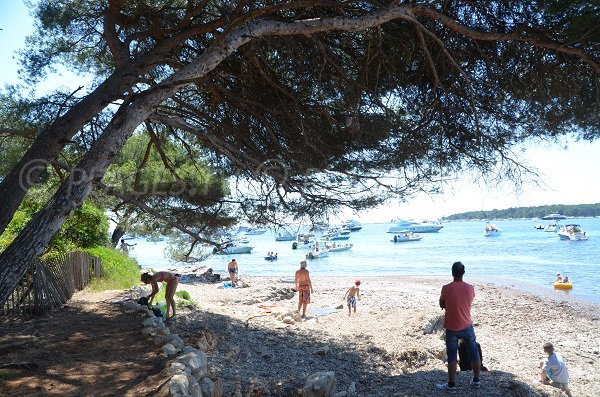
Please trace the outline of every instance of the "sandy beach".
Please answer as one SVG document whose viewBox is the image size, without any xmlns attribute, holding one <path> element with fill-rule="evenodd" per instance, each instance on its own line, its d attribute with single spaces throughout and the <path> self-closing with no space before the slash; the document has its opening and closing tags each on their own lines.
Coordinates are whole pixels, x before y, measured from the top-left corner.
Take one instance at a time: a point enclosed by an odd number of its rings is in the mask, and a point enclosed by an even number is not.
<svg viewBox="0 0 600 397">
<path fill-rule="evenodd" d="M 435 385 L 447 380 L 445 348 L 441 323 L 443 312 L 438 306 L 439 289 L 452 278 L 405 276 L 363 278 L 357 315 L 349 316 L 342 297 L 355 280 L 348 277 L 313 277 L 314 292 L 307 318 L 290 324 L 281 321 L 282 315 L 297 308 L 297 297 L 290 279 L 266 278 L 242 276 L 242 288 L 223 288 L 223 283 L 208 284 L 186 274 L 178 288 L 189 292 L 199 305 L 180 309 L 177 316 L 168 324 L 170 331 L 182 337 L 186 345 L 200 348 L 207 353 L 210 379 L 222 379 L 223 396 L 249 397 L 265 396 L 296 397 L 309 375 L 322 371 L 334 371 L 338 396 L 386 397 L 395 396 L 434 396 L 446 394 L 435 389 Z M 145 314 L 127 312 L 123 305 L 112 303 L 119 298 L 131 296 L 131 291 L 106 291 L 102 293 L 80 291 L 61 309 L 47 316 L 0 321 L 0 353 L 4 369 L 0 373 L 6 380 L 0 383 L 0 395 L 21 396 L 154 396 L 165 380 L 164 372 L 170 362 L 151 341 L 140 333 Z M 478 339 L 483 349 L 483 364 L 490 370 L 482 373 L 481 389 L 470 389 L 471 372 L 458 372 L 458 396 L 521 396 L 549 397 L 565 395 L 556 388 L 538 383 L 538 365 L 543 356 L 542 343 L 551 342 L 566 359 L 570 375 L 570 386 L 574 396 L 596 397 L 600 395 L 600 305 L 576 300 L 565 294 L 533 294 L 510 286 L 466 279 L 475 286 L 476 294 L 472 314 Z M 250 394 L 252 388 L 262 392 Z"/>
<path fill-rule="evenodd" d="M 218 346 L 208 354 L 212 375 L 224 379 L 226 395 L 238 384 L 244 392 L 253 384 L 263 385 L 264 395 L 294 396 L 307 376 L 318 371 L 335 371 L 338 392 L 356 388 L 356 396 L 420 396 L 443 395 L 434 385 L 446 381 L 445 348 L 440 320 L 444 312 L 437 306 L 441 285 L 451 281 L 451 277 L 372 277 L 362 279 L 361 291 L 363 296 L 356 315 L 348 316 L 347 308 L 339 309 L 345 291 L 355 280 L 348 277 L 313 277 L 314 292 L 307 319 L 286 325 L 273 314 L 295 310 L 298 296 L 293 293 L 291 279 L 242 277 L 243 288 L 225 289 L 221 284 L 204 284 L 190 281 L 180 284 L 179 289 L 188 291 L 200 304 L 200 310 L 182 311 L 169 327 L 193 345 L 203 329 L 219 337 Z M 459 372 L 457 385 L 461 396 L 564 396 L 556 387 L 538 384 L 538 365 L 543 356 L 542 344 L 550 341 L 566 359 L 570 375 L 570 386 L 574 396 L 600 396 L 600 305 L 565 298 L 535 295 L 515 289 L 464 278 L 477 289 L 472 314 L 478 340 L 483 349 L 483 365 L 490 370 L 482 374 L 481 390 L 469 388 L 470 372 Z"/>
</svg>

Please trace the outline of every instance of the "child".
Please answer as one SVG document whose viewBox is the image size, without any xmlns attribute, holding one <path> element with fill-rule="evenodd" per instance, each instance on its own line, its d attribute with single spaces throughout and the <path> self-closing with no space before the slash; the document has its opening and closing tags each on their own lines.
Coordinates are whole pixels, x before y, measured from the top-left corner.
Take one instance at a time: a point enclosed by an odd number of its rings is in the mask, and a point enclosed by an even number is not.
<svg viewBox="0 0 600 397">
<path fill-rule="evenodd" d="M 349 288 L 346 292 L 343 298 L 347 300 L 348 309 L 349 317 L 351 314 L 351 309 L 353 308 L 355 315 L 356 313 L 356 299 L 360 300 L 360 292 L 359 287 L 361 283 L 360 280 L 356 280 L 355 285 Z"/>
<path fill-rule="evenodd" d="M 560 283 L 564 282 L 563 281 L 562 277 L 560 273 L 557 273 L 555 282 Z"/>
<path fill-rule="evenodd" d="M 572 397 L 570 390 L 568 387 L 568 373 L 566 365 L 561 355 L 555 352 L 552 343 L 544 343 L 543 348 L 545 353 L 548 354 L 548 358 L 540 363 L 540 382 L 544 384 L 549 384 L 550 382 L 565 392 L 568 397 Z"/>
</svg>

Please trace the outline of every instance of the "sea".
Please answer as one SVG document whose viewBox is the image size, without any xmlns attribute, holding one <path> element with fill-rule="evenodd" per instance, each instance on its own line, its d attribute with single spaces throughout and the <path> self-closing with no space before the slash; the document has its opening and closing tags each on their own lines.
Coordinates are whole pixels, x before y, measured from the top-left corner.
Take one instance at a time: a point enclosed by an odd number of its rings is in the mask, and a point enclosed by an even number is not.
<svg viewBox="0 0 600 397">
<path fill-rule="evenodd" d="M 553 221 L 527 220 L 500 220 L 492 222 L 502 229 L 502 235 L 494 237 L 484 237 L 486 221 L 455 221 L 442 223 L 444 227 L 438 233 L 422 233 L 422 240 L 398 243 L 392 243 L 393 234 L 386 233 L 393 223 L 363 223 L 362 230 L 350 233 L 350 240 L 340 242 L 354 244 L 350 250 L 332 253 L 327 257 L 309 260 L 308 268 L 312 277 L 341 275 L 359 278 L 370 276 L 400 275 L 440 275 L 450 278 L 452 262 L 461 261 L 466 267 L 465 282 L 470 278 L 501 285 L 516 287 L 532 292 L 553 295 L 560 298 L 566 295 L 600 304 L 600 218 L 583 218 L 558 221 L 563 224 L 572 223 L 580 224 L 588 236 L 588 241 L 562 241 L 556 233 L 535 229 L 536 224 L 546 225 Z M 292 248 L 292 242 L 275 242 L 275 232 L 269 230 L 264 234 L 246 236 L 254 248 L 250 254 L 224 255 L 212 255 L 205 261 L 192 264 L 169 261 L 165 255 L 167 241 L 150 242 L 143 238 L 132 239 L 128 243 L 137 243 L 130 255 L 135 258 L 143 269 L 161 270 L 208 266 L 218 273 L 227 274 L 227 263 L 235 258 L 238 263 L 240 275 L 292 277 L 305 257 L 306 250 L 301 243 L 296 250 Z M 555 290 L 552 285 L 557 273 L 569 276 L 573 283 L 573 289 L 569 291 Z M 279 260 L 271 262 L 264 259 L 269 252 L 276 252 Z"/>
</svg>

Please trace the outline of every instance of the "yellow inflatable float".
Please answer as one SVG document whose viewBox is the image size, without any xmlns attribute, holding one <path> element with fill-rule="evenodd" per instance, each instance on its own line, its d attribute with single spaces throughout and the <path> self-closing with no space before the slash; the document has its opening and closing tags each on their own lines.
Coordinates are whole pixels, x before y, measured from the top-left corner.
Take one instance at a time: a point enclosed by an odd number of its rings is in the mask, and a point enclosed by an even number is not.
<svg viewBox="0 0 600 397">
<path fill-rule="evenodd" d="M 573 285 L 572 282 L 562 283 L 564 282 L 555 282 L 554 284 L 554 288 L 559 289 L 563 289 L 565 290 L 572 289 Z"/>
</svg>

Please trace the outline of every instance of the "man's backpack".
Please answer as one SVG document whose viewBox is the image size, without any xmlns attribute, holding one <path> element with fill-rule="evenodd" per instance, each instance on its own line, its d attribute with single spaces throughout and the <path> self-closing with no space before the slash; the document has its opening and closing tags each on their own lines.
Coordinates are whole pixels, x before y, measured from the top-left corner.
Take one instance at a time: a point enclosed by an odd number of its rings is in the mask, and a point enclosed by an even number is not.
<svg viewBox="0 0 600 397">
<path fill-rule="evenodd" d="M 458 349 L 459 361 L 459 366 L 461 371 L 468 371 L 472 370 L 472 366 L 471 361 L 469 357 L 469 353 L 466 342 L 465 344 L 462 338 L 459 341 Z M 481 347 L 477 341 L 476 343 L 479 354 L 481 363 L 481 371 L 489 371 L 483 364 L 483 357 Z"/>
</svg>

